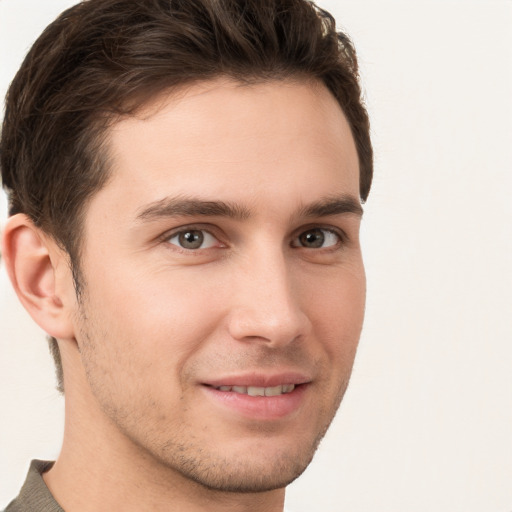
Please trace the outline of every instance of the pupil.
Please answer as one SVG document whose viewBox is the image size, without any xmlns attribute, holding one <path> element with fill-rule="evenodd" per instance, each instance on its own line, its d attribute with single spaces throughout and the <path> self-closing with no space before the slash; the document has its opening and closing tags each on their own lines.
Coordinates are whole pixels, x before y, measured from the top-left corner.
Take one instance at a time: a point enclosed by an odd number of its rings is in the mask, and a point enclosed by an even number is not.
<svg viewBox="0 0 512 512">
<path fill-rule="evenodd" d="M 325 239 L 323 232 L 319 229 L 314 229 L 316 230 L 309 231 L 300 236 L 302 246 L 313 248 L 318 248 L 323 246 Z"/>
<path fill-rule="evenodd" d="M 194 231 L 190 231 L 182 233 L 179 237 L 180 245 L 185 248 L 190 249 L 197 249 L 202 245 L 204 237 L 201 231 L 196 230 Z"/>
</svg>

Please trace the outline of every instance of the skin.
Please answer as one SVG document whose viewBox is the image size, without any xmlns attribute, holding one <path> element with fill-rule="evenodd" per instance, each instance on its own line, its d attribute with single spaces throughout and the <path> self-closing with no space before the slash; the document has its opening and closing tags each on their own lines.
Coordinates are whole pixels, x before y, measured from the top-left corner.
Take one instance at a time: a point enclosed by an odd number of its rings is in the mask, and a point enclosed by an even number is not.
<svg viewBox="0 0 512 512">
<path fill-rule="evenodd" d="M 363 321 L 365 294 L 365 277 L 359 241 L 360 212 L 358 159 L 352 135 L 338 103 L 323 85 L 310 82 L 269 82 L 244 86 L 221 78 L 160 97 L 134 117 L 116 122 L 107 135 L 113 177 L 92 199 L 86 210 L 81 260 L 84 294 L 77 301 L 66 255 L 22 216 L 10 220 L 4 242 L 7 264 L 18 294 L 37 322 L 58 339 L 63 359 L 66 396 L 66 425 L 63 449 L 54 467 L 44 477 L 49 488 L 65 510 L 139 510 L 142 503 L 147 510 L 214 511 L 282 511 L 285 487 L 306 468 L 338 407 L 347 386 Z M 283 409 L 286 399 L 248 411 L 229 405 L 211 386 L 241 380 L 296 382 L 294 406 Z M 205 241 L 197 248 L 180 247 L 187 231 Z"/>
</svg>

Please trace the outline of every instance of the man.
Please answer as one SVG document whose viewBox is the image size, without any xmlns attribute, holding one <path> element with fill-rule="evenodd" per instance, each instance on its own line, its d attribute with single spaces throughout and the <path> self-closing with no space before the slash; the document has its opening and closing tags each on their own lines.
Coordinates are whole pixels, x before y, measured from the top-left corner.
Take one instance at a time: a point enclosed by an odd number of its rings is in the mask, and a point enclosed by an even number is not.
<svg viewBox="0 0 512 512">
<path fill-rule="evenodd" d="M 283 509 L 285 487 L 305 470 L 338 407 L 348 383 L 363 320 L 366 283 L 359 242 L 361 204 L 368 196 L 372 174 L 372 156 L 367 115 L 360 98 L 355 53 L 346 35 L 336 33 L 333 18 L 305 0 L 88 0 L 63 13 L 35 42 L 9 90 L 1 143 L 2 180 L 9 196 L 10 216 L 3 233 L 3 253 L 10 278 L 23 306 L 50 337 L 60 388 L 65 392 L 66 420 L 63 447 L 56 463 L 34 462 L 19 496 L 7 508 L 8 512 L 33 510 L 278 511 Z"/>
</svg>

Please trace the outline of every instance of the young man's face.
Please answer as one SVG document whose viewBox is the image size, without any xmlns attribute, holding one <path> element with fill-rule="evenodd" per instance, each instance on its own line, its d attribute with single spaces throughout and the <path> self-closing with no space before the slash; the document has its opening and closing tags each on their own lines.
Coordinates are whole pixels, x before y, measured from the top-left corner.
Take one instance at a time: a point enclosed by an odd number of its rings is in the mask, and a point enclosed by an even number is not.
<svg viewBox="0 0 512 512">
<path fill-rule="evenodd" d="M 278 82 L 247 86 L 221 79 L 193 86 L 180 94 L 160 99 L 138 116 L 120 121 L 108 132 L 113 178 L 94 196 L 87 209 L 81 268 L 85 289 L 76 319 L 76 338 L 87 377 L 84 402 L 99 429 L 105 427 L 143 460 L 217 490 L 252 491 L 283 487 L 304 470 L 337 409 L 347 385 L 363 320 L 365 278 L 359 242 L 359 170 L 355 144 L 338 103 L 322 85 Z"/>
</svg>

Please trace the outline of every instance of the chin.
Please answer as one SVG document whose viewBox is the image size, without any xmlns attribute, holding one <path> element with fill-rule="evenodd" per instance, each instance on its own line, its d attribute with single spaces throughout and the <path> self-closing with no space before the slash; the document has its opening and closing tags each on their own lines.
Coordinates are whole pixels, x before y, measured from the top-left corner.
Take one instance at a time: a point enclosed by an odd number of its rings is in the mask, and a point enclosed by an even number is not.
<svg viewBox="0 0 512 512">
<path fill-rule="evenodd" d="M 186 473 L 182 472 L 183 476 L 210 490 L 221 492 L 244 493 L 261 493 L 283 488 L 287 486 L 302 474 L 312 459 L 313 453 L 307 457 L 289 457 L 277 456 L 271 460 L 261 461 L 254 461 L 248 456 L 243 460 L 239 460 L 234 464 L 226 460 L 219 461 L 207 467 L 203 464 Z"/>
<path fill-rule="evenodd" d="M 303 473 L 311 461 L 317 448 L 327 429 L 326 427 L 315 439 L 288 439 L 277 444 L 273 442 L 268 443 L 260 439 L 258 443 L 240 443 L 232 452 L 227 445 L 224 451 L 200 450 L 195 449 L 190 446 L 173 447 L 172 454 L 167 461 L 164 453 L 161 460 L 168 468 L 204 488 L 220 492 L 245 493 L 262 493 L 286 487 Z M 176 458 L 177 452 L 181 455 Z"/>
</svg>

